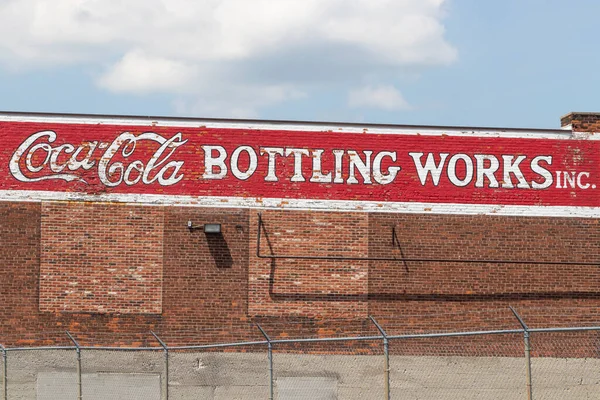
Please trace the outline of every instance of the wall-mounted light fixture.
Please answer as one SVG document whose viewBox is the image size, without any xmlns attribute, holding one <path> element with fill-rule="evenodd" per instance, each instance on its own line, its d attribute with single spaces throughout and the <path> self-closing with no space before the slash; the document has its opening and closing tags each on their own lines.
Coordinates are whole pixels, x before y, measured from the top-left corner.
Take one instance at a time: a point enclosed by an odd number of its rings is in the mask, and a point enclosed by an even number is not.
<svg viewBox="0 0 600 400">
<path fill-rule="evenodd" d="M 187 226 L 190 231 L 198 229 L 203 229 L 205 234 L 221 234 L 221 224 L 215 223 L 211 223 L 198 226 L 193 225 L 192 221 L 190 219 L 187 224 Z"/>
<path fill-rule="evenodd" d="M 213 223 L 209 224 L 204 224 L 204 232 L 208 234 L 220 234 L 221 232 L 221 224 L 218 224 Z"/>
</svg>

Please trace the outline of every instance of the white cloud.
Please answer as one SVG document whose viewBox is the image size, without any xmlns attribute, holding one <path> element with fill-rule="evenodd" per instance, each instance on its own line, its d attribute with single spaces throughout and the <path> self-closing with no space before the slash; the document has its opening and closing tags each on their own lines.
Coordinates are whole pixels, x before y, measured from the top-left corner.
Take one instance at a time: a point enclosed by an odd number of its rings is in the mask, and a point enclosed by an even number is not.
<svg viewBox="0 0 600 400">
<path fill-rule="evenodd" d="M 410 106 L 399 91 L 393 86 L 366 86 L 361 88 L 352 90 L 349 92 L 348 99 L 348 104 L 350 107 L 357 108 L 363 107 L 384 109 L 390 111 L 410 109 Z"/>
<path fill-rule="evenodd" d="M 298 99 L 306 97 L 306 93 L 300 91 L 291 85 L 275 85 L 271 86 L 263 85 L 248 85 L 244 86 L 223 84 L 218 93 L 210 91 L 210 95 L 198 96 L 191 100 L 185 100 L 179 99 L 173 103 L 178 114 L 189 115 L 197 115 L 217 117 L 246 118 L 259 118 L 260 116 L 257 111 L 263 107 L 294 99 Z"/>
<path fill-rule="evenodd" d="M 139 51 L 134 51 L 127 54 L 119 61 L 110 68 L 104 75 L 99 78 L 98 84 L 103 87 L 115 92 L 123 92 L 142 93 L 163 91 L 168 92 L 178 92 L 185 91 L 188 87 L 188 83 L 196 79 L 196 70 L 191 66 L 180 62 L 158 57 L 149 56 Z"/>
<path fill-rule="evenodd" d="M 136 93 L 171 92 L 179 96 L 179 103 L 208 104 L 217 97 L 225 108 L 256 110 L 294 97 L 293 93 L 309 92 L 312 86 L 343 85 L 360 80 L 368 74 L 387 74 L 407 67 L 413 70 L 446 65 L 457 59 L 456 51 L 444 38 L 444 0 L 85 0 L 0 0 L 0 63 L 15 70 L 48 68 L 53 66 L 78 65 L 89 68 L 105 67 L 97 79 L 98 86 L 112 91 Z"/>
</svg>

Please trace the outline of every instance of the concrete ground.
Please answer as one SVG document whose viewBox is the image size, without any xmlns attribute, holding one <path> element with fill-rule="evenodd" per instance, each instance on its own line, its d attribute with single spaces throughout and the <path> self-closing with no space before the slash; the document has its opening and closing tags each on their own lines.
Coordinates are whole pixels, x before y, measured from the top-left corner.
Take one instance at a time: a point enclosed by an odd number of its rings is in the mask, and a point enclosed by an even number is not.
<svg viewBox="0 0 600 400">
<path fill-rule="evenodd" d="M 459 399 L 464 400 L 527 399 L 525 358 L 497 357 L 450 357 L 390 356 L 391 399 Z M 275 399 L 284 400 L 340 400 L 384 399 L 384 356 L 346 355 L 307 355 L 275 353 L 273 360 L 275 384 Z M 222 400 L 249 399 L 269 399 L 269 374 L 267 353 L 172 352 L 169 359 L 169 400 L 199 399 Z M 136 352 L 88 350 L 82 352 L 82 387 L 83 399 L 98 400 L 102 399 L 157 400 L 165 397 L 165 361 L 163 352 L 134 351 Z M 78 392 L 76 351 L 25 351 L 8 353 L 8 399 L 64 400 L 77 398 Z M 600 399 L 600 359 L 573 359 L 533 358 L 532 363 L 533 389 L 534 399 Z"/>
</svg>

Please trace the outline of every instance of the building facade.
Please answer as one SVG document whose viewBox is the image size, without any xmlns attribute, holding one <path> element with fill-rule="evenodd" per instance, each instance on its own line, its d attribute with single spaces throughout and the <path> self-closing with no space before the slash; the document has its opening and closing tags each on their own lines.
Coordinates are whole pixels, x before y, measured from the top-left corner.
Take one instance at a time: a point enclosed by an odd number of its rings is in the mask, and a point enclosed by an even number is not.
<svg viewBox="0 0 600 400">
<path fill-rule="evenodd" d="M 368 315 L 396 332 L 494 329 L 519 326 L 507 307 L 515 306 L 531 325 L 564 325 L 597 323 L 600 319 L 600 243 L 599 114 L 572 113 L 562 118 L 562 129 L 552 130 L 369 125 L 135 117 L 2 113 L 0 119 L 0 336 L 4 344 L 58 340 L 64 330 L 104 336 L 108 342 L 131 342 L 133 336 L 155 330 L 171 342 L 246 340 L 260 334 L 250 326 L 254 320 L 267 325 L 278 336 L 362 333 L 372 329 Z"/>
</svg>

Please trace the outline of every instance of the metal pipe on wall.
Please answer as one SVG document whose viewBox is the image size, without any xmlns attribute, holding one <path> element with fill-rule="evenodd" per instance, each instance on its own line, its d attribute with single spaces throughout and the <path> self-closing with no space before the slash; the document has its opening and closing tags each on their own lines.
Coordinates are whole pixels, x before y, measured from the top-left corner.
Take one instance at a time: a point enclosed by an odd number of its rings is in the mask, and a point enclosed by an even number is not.
<svg viewBox="0 0 600 400">
<path fill-rule="evenodd" d="M 363 261 L 382 261 L 405 262 L 427 262 L 450 263 L 502 264 L 525 264 L 548 265 L 600 266 L 600 261 L 589 262 L 569 261 L 554 261 L 532 260 L 479 259 L 460 259 L 438 258 L 416 257 L 412 258 L 408 257 L 359 257 L 337 256 L 304 256 L 288 254 L 277 255 L 273 254 L 261 254 L 261 232 L 264 225 L 261 213 L 258 213 L 258 225 L 256 255 L 258 258 L 271 259 L 288 259 L 311 260 L 334 260 Z"/>
</svg>

